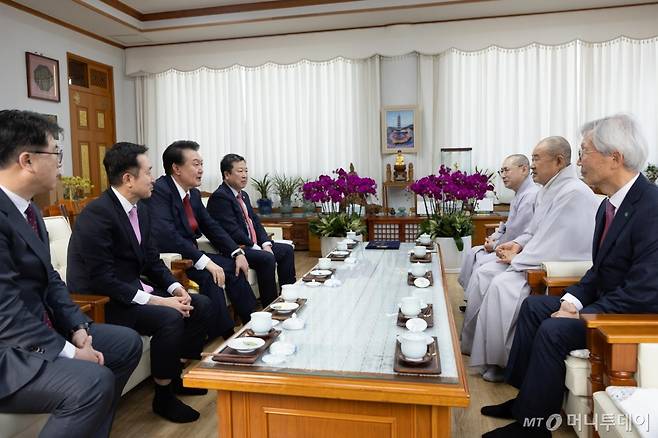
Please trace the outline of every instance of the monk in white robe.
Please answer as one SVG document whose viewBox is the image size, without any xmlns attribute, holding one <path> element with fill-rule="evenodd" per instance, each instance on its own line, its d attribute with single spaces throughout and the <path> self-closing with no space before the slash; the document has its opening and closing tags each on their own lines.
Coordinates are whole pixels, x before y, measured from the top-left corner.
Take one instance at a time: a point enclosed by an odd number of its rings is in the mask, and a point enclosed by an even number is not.
<svg viewBox="0 0 658 438">
<path fill-rule="evenodd" d="M 594 219 L 600 200 L 577 176 L 575 166 L 571 165 L 571 147 L 563 137 L 550 137 L 541 141 L 533 151 L 531 168 L 534 181 L 543 185 L 537 196 L 534 216 L 525 232 L 514 240 L 498 246 L 496 250 L 499 260 L 482 265 L 474 274 L 469 285 L 469 298 L 462 333 L 462 351 L 471 355 L 470 366 L 485 367 L 484 378 L 490 381 L 501 381 L 513 339 L 516 321 L 522 301 L 529 295 L 530 289 L 526 280 L 526 270 L 538 268 L 543 261 L 573 261 L 590 259 L 594 227 Z"/>
<path fill-rule="evenodd" d="M 495 248 L 499 245 L 512 240 L 521 234 L 529 224 L 533 214 L 536 195 L 539 189 L 530 175 L 530 163 L 525 155 L 521 154 L 509 155 L 505 160 L 499 172 L 506 188 L 513 190 L 515 195 L 510 204 L 510 211 L 506 222 L 501 224 L 497 231 L 487 238 L 484 245 L 472 247 L 463 258 L 458 281 L 466 293 L 472 272 L 484 264 L 496 260 Z M 467 301 L 468 296 L 464 296 Z"/>
</svg>

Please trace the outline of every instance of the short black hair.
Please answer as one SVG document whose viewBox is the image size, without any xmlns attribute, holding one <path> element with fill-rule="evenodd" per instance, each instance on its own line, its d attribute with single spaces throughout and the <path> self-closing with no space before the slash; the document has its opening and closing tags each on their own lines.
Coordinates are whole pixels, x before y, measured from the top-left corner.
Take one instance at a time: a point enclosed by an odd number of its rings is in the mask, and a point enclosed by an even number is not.
<svg viewBox="0 0 658 438">
<path fill-rule="evenodd" d="M 117 187 L 121 185 L 123 175 L 127 172 L 137 177 L 139 170 L 138 155 L 145 154 L 149 148 L 145 146 L 127 142 L 118 142 L 112 146 L 112 148 L 106 152 L 103 162 L 108 178 L 110 185 Z"/>
<path fill-rule="evenodd" d="M 222 175 L 223 179 L 225 179 L 225 172 L 231 172 L 233 167 L 233 163 L 243 161 L 245 161 L 244 157 L 240 156 L 241 155 L 231 153 L 224 156 L 220 163 L 220 168 Z"/>
<path fill-rule="evenodd" d="M 58 124 L 49 120 L 44 116 L 34 112 L 18 110 L 0 110 L 0 168 L 4 168 L 20 154 L 28 149 L 35 148 L 45 148 L 48 144 L 47 137 L 49 133 L 55 139 L 63 130 Z"/>
<path fill-rule="evenodd" d="M 173 172 L 173 164 L 181 165 L 184 164 L 183 154 L 183 150 L 187 149 L 197 151 L 201 148 L 197 142 L 189 140 L 180 140 L 174 142 L 167 147 L 164 152 L 162 157 L 164 170 L 167 175 L 171 175 Z"/>
</svg>

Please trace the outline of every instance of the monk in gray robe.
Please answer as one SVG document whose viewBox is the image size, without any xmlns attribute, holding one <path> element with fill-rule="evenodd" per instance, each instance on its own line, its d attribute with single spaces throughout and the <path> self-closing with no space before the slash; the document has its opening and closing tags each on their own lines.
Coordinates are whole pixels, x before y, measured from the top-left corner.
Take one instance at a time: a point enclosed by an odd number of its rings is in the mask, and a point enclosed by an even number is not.
<svg viewBox="0 0 658 438">
<path fill-rule="evenodd" d="M 470 366 L 483 367 L 485 381 L 501 381 L 513 339 L 518 312 L 523 301 L 530 293 L 525 271 L 539 267 L 543 261 L 573 261 L 590 259 L 594 227 L 594 217 L 601 200 L 578 178 L 575 167 L 571 163 L 571 148 L 567 140 L 561 137 L 549 137 L 539 142 L 533 152 L 531 169 L 534 181 L 543 186 L 537 195 L 533 218 L 524 233 L 511 241 L 500 245 L 496 249 L 498 260 L 481 266 L 474 274 L 469 285 L 469 299 L 462 331 L 462 351 L 470 354 Z"/>
<path fill-rule="evenodd" d="M 534 206 L 536 195 L 539 189 L 530 176 L 530 163 L 525 155 L 521 154 L 507 156 L 503 163 L 499 173 L 506 188 L 514 191 L 515 195 L 511 202 L 509 214 L 506 222 L 501 224 L 495 232 L 485 240 L 485 245 L 473 246 L 463 258 L 458 281 L 466 293 L 472 272 L 484 264 L 496 260 L 495 248 L 499 245 L 512 240 L 521 234 L 529 223 L 534 212 Z"/>
</svg>

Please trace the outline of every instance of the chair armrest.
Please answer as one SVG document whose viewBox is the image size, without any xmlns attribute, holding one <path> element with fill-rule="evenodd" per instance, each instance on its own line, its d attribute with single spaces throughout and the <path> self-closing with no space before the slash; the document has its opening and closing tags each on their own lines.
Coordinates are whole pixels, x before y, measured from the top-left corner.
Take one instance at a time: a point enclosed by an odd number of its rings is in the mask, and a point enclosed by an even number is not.
<svg viewBox="0 0 658 438">
<path fill-rule="evenodd" d="M 546 286 L 543 281 L 546 274 L 544 270 L 540 269 L 531 269 L 526 271 L 526 280 L 531 290 L 531 295 L 545 295 Z"/>
<path fill-rule="evenodd" d="M 262 224 L 268 234 L 272 234 L 269 239 L 276 239 L 293 240 L 292 238 L 293 224 L 289 222 L 280 222 L 278 223 L 264 223 Z"/>
<path fill-rule="evenodd" d="M 189 259 L 181 259 L 179 260 L 175 260 L 171 262 L 171 269 L 172 274 L 184 288 L 184 289 L 188 289 L 190 285 L 190 281 L 186 274 L 187 270 L 193 267 L 193 261 Z"/>
<path fill-rule="evenodd" d="M 84 312 L 94 321 L 98 323 L 105 323 L 105 312 L 104 314 L 105 304 L 109 302 L 109 297 L 100 295 L 80 294 L 72 293 L 71 298 L 75 303 L 79 305 Z M 89 310 L 83 310 L 88 306 L 89 306 Z"/>
</svg>

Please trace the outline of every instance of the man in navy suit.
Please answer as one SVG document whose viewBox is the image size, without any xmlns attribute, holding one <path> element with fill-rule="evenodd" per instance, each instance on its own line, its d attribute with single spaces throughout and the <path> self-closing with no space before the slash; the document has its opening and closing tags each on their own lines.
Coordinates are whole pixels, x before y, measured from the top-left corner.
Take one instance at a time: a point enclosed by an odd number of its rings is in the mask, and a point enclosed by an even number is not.
<svg viewBox="0 0 658 438">
<path fill-rule="evenodd" d="M 520 389 L 517 397 L 499 405 L 482 407 L 483 415 L 517 420 L 513 423 L 482 435 L 486 437 L 515 437 L 550 436 L 545 423 L 538 427 L 524 427 L 524 421 L 538 418 L 546 421 L 551 415 L 559 414 L 564 394 L 565 367 L 564 359 L 571 350 L 586 348 L 586 332 L 584 324 L 579 318 L 579 313 L 658 313 L 658 188 L 640 174 L 647 156 L 647 148 L 637 123 L 627 115 L 620 114 L 586 123 L 581 130 L 583 137 L 579 158 L 582 174 L 588 184 L 599 188 L 608 198 L 601 205 L 597 213 L 593 244 L 593 265 L 578 283 L 566 289 L 562 298 L 550 296 L 529 296 L 524 302 L 521 308 L 507 369 L 506 381 Z"/>
<path fill-rule="evenodd" d="M 161 252 L 175 252 L 194 262 L 194 266 L 187 271 L 188 277 L 199 284 L 201 293 L 209 297 L 216 315 L 209 331 L 210 337 L 222 336 L 226 338 L 233 334 L 234 322 L 228 313 L 223 287 L 244 324 L 250 320 L 250 315 L 256 308 L 256 300 L 247 278 L 249 266 L 243 251 L 231 237 L 216 221 L 211 218 L 201 202 L 200 193 L 196 187 L 200 186 L 203 173 L 203 161 L 198 151 L 199 147 L 198 143 L 191 141 L 176 141 L 166 148 L 163 154 L 163 163 L 166 175 L 156 179 L 153 195 L 149 202 L 149 209 L 153 222 L 153 232 Z M 196 241 L 203 233 L 220 254 L 205 253 L 199 250 Z"/>
<path fill-rule="evenodd" d="M 248 194 L 243 190 L 249 181 L 247 165 L 243 157 L 236 154 L 227 154 L 221 161 L 220 166 L 223 178 L 223 182 L 212 195 L 208 201 L 207 210 L 211 217 L 221 224 L 224 229 L 231 235 L 236 243 L 243 246 L 247 260 L 252 268 L 256 271 L 262 305 L 266 306 L 276 298 L 277 294 L 275 272 L 275 267 L 278 271 L 280 285 L 295 283 L 296 279 L 295 272 L 293 246 L 283 243 L 272 242 L 265 231 L 258 216 L 254 213 Z"/>
<path fill-rule="evenodd" d="M 153 237 L 153 229 L 147 208 L 141 201 L 151 196 L 154 179 L 151 174 L 151 166 L 146 147 L 130 143 L 117 143 L 105 155 L 103 162 L 111 187 L 86 206 L 76 221 L 68 250 L 67 279 L 70 290 L 82 293 L 97 293 L 111 297 L 106 309 L 106 318 L 109 322 L 133 328 L 141 334 L 152 337 L 150 346 L 151 370 L 155 383 L 155 395 L 152 405 L 153 412 L 175 423 L 193 422 L 199 418 L 198 412 L 178 399 L 175 394 L 190 395 L 202 395 L 208 391 L 183 387 L 181 380 L 181 358 L 199 359 L 213 314 L 208 297 L 196 294 L 190 295 L 176 280 L 160 258 Z"/>
<path fill-rule="evenodd" d="M 52 413 L 40 436 L 48 437 L 109 437 L 115 409 L 128 378 L 139 362 L 142 348 L 141 339 L 135 331 L 124 327 L 93 323 L 71 300 L 68 289 L 51 264 L 47 231 L 39 210 L 30 200 L 34 195 L 55 189 L 63 153 L 53 138 L 63 129 L 36 113 L 14 110 L 0 111 L 0 327 L 0 413 Z"/>
</svg>

